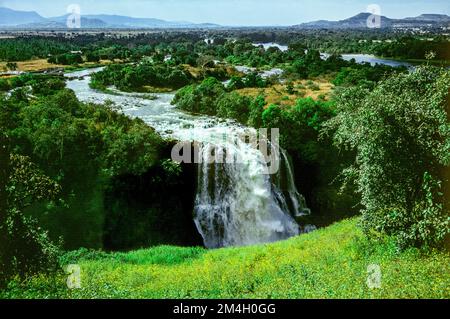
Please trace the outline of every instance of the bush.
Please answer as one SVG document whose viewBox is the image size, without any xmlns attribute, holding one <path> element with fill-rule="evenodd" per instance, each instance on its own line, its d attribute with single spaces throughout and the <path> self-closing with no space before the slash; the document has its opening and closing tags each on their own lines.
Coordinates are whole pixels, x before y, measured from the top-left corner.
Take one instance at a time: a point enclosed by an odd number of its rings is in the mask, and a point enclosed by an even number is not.
<svg viewBox="0 0 450 319">
<path fill-rule="evenodd" d="M 66 85 L 64 80 L 57 78 L 53 78 L 55 79 L 51 79 L 44 81 L 35 81 L 31 84 L 32 88 L 33 94 L 42 95 L 51 95 L 56 93 L 60 90 L 64 89 Z"/>
<path fill-rule="evenodd" d="M 26 156 L 10 155 L 10 171 L 6 183 L 2 183 L 2 187 L 6 186 L 6 194 L 8 207 L 2 209 L 0 223 L 0 237 L 2 241 L 0 252 L 0 287 L 15 274 L 21 278 L 40 272 L 52 271 L 56 269 L 59 252 L 59 247 L 50 240 L 47 232 L 38 226 L 36 220 L 24 214 L 23 210 L 34 202 L 46 200 L 53 200 L 61 191 L 60 186 L 42 173 Z"/>
<path fill-rule="evenodd" d="M 260 95 L 259 95 L 250 103 L 249 108 L 248 125 L 255 128 L 259 128 L 263 126 L 262 115 L 263 111 L 264 113 L 264 108 L 266 104 L 264 96 Z"/>
<path fill-rule="evenodd" d="M 206 79 L 200 85 L 193 85 L 185 87 L 178 91 L 172 103 L 177 105 L 181 109 L 191 112 L 213 115 L 216 115 L 217 111 L 217 100 L 221 95 L 225 93 L 225 89 L 222 83 L 221 83 L 215 78 L 211 77 Z"/>
<path fill-rule="evenodd" d="M 8 80 L 4 79 L 0 79 L 0 91 L 1 91 L 5 92 L 10 90 L 11 89 L 11 85 L 9 84 Z"/>
<path fill-rule="evenodd" d="M 221 117 L 234 119 L 242 123 L 247 123 L 248 118 L 249 114 L 249 106 L 251 103 L 251 98 L 244 96 L 238 94 L 233 92 L 234 93 L 225 94 L 220 97 L 217 102 L 217 116 Z"/>
<path fill-rule="evenodd" d="M 77 54 L 67 53 L 65 54 L 64 54 L 53 56 L 48 59 L 48 62 L 53 64 L 72 65 L 83 63 L 83 58 L 81 54 Z"/>
</svg>

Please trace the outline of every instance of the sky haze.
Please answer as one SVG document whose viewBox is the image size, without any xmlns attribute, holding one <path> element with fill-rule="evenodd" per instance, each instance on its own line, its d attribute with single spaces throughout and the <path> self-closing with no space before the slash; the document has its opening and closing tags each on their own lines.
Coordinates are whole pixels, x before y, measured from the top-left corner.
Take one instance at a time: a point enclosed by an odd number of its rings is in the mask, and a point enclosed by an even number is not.
<svg viewBox="0 0 450 319">
<path fill-rule="evenodd" d="M 173 21 L 188 21 L 196 23 L 208 22 L 231 26 L 240 25 L 256 26 L 261 25 L 290 25 L 322 19 L 333 20 L 344 19 L 366 10 L 369 4 L 378 4 L 381 8 L 381 14 L 393 18 L 401 18 L 419 15 L 423 13 L 435 13 L 450 14 L 450 1 L 445 0 L 295 0 L 160 0 L 25 0 L 0 0 L 0 6 L 27 11 L 35 11 L 45 17 L 61 16 L 66 13 L 67 7 L 71 4 L 80 4 L 82 14 L 114 14 L 138 17 L 156 18 Z"/>
</svg>

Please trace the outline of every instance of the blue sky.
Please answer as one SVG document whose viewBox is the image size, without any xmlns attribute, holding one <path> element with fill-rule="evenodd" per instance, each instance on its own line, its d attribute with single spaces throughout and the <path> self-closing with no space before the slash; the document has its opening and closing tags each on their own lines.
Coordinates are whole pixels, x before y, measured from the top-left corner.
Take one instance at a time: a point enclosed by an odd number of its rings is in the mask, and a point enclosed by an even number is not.
<svg viewBox="0 0 450 319">
<path fill-rule="evenodd" d="M 381 8 L 381 14 L 393 18 L 399 18 L 418 15 L 424 13 L 439 13 L 450 14 L 450 0 L 309 0 L 0 0 L 0 5 L 18 10 L 35 11 L 46 17 L 62 15 L 66 13 L 66 9 L 69 4 L 75 3 L 80 5 L 82 14 L 96 14 L 101 13 L 127 15 L 137 17 L 150 17 L 174 21 L 209 22 L 225 25 L 290 25 L 320 19 L 337 20 L 346 18 L 366 10 L 369 4 L 378 4 Z"/>
</svg>

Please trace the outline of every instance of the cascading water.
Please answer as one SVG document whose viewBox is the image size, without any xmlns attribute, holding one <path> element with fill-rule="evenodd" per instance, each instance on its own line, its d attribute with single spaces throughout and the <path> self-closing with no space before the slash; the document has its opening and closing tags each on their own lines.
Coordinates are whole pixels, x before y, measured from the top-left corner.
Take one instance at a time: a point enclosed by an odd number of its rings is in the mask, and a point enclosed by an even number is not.
<svg viewBox="0 0 450 319">
<path fill-rule="evenodd" d="M 170 104 L 174 94 L 159 94 L 157 100 L 147 100 L 131 94 L 109 95 L 89 89 L 89 74 L 98 70 L 91 70 L 69 74 L 75 79 L 68 81 L 67 86 L 75 92 L 80 100 L 101 103 L 110 100 L 122 108 L 123 112 L 129 116 L 141 118 L 163 136 L 183 141 L 198 141 L 198 187 L 195 203 L 195 223 L 204 240 L 205 246 L 211 248 L 248 245 L 282 240 L 298 234 L 300 229 L 293 217 L 309 213 L 304 200 L 295 187 L 291 165 L 284 151 L 280 149 L 279 168 L 274 174 L 267 174 L 269 164 L 260 150 L 242 139 L 242 135 L 255 134 L 254 130 L 243 127 L 232 121 L 225 121 L 210 117 L 193 115 L 180 111 Z"/>
<path fill-rule="evenodd" d="M 206 247 L 212 248 L 230 246 L 241 246 L 275 241 L 288 238 L 299 233 L 299 228 L 292 216 L 301 214 L 305 212 L 305 208 L 300 206 L 304 203 L 293 183 L 289 183 L 286 189 L 280 184 L 276 185 L 272 181 L 273 177 L 268 174 L 268 163 L 260 150 L 247 143 L 240 138 L 239 129 L 229 129 L 224 140 L 219 143 L 206 142 L 201 144 L 199 150 L 199 160 L 198 189 L 195 205 L 195 220 L 197 227 L 203 238 Z M 284 159 L 280 168 L 289 168 L 284 171 L 280 169 L 273 174 L 276 180 L 280 180 L 283 174 L 292 178 L 292 172 L 289 162 Z"/>
</svg>

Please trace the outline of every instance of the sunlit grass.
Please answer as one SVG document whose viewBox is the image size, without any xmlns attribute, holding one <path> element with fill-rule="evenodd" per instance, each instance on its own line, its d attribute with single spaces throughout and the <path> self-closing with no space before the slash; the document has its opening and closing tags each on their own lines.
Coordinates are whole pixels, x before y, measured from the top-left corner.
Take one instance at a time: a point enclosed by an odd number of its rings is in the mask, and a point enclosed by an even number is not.
<svg viewBox="0 0 450 319">
<path fill-rule="evenodd" d="M 266 88 L 245 88 L 235 91 L 242 95 L 253 97 L 260 95 L 264 95 L 266 98 L 267 105 L 274 104 L 287 107 L 295 105 L 297 99 L 310 97 L 314 99 L 319 99 L 320 96 L 328 97 L 334 86 L 326 79 L 319 78 L 314 80 L 315 88 L 311 85 L 307 85 L 307 80 L 299 80 L 291 82 L 295 91 L 292 95 L 288 92 L 286 84 L 278 84 L 272 85 Z"/>
<path fill-rule="evenodd" d="M 21 61 L 17 62 L 17 71 L 28 72 L 37 72 L 57 68 L 62 68 L 69 69 L 74 67 L 65 65 L 55 64 L 50 63 L 45 59 L 31 59 L 33 60 Z M 87 68 L 87 67 L 96 66 L 100 64 L 105 65 L 113 62 L 109 60 L 102 60 L 98 63 L 87 62 L 79 65 L 78 69 Z M 0 72 L 2 72 L 6 67 L 7 62 L 0 62 Z"/>
<path fill-rule="evenodd" d="M 10 290 L 9 297 L 45 297 L 49 296 L 67 298 L 446 298 L 450 297 L 449 256 L 446 252 L 425 252 L 413 249 L 399 254 L 391 241 L 376 243 L 367 241 L 356 225 L 357 219 L 346 220 L 326 228 L 281 242 L 258 246 L 212 250 L 200 248 L 184 248 L 165 246 L 125 253 L 115 253 L 102 258 L 77 261 L 81 268 L 81 289 L 69 291 L 64 285 L 66 278 L 62 275 L 57 278 L 38 277 L 27 283 L 26 287 L 19 285 Z M 367 285 L 367 266 L 374 263 L 381 267 L 381 289 L 370 289 Z"/>
</svg>

